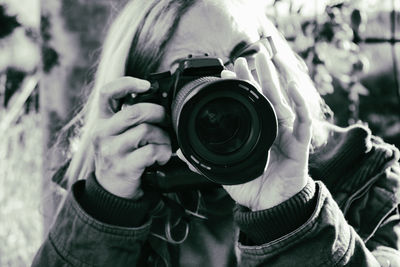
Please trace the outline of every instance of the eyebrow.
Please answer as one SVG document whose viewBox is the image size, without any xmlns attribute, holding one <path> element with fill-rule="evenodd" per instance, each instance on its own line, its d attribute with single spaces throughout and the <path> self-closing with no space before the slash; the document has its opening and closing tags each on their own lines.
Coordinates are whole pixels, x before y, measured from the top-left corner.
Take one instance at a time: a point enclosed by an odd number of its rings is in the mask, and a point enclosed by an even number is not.
<svg viewBox="0 0 400 267">
<path fill-rule="evenodd" d="M 249 54 L 250 55 L 255 53 L 259 51 L 257 50 L 251 50 L 246 52 L 244 51 L 243 50 L 249 46 L 250 46 L 251 43 L 248 42 L 243 40 L 244 41 L 240 41 L 238 44 L 237 43 L 231 51 L 229 56 L 229 60 L 223 64 L 225 66 L 228 64 L 233 63 L 233 60 L 240 56 L 239 52 L 245 52 L 246 56 L 247 55 Z M 173 61 L 170 65 L 170 67 L 178 63 L 182 60 L 186 58 L 187 57 L 183 58 L 179 58 Z M 263 35 L 260 35 L 260 38 L 263 38 Z"/>
<path fill-rule="evenodd" d="M 242 40 L 244 41 L 241 41 L 237 44 L 234 47 L 231 51 L 230 53 L 228 62 L 232 62 L 232 59 L 234 59 L 238 57 L 239 55 L 240 57 L 239 52 L 243 52 L 242 50 L 249 46 L 250 44 L 249 42 Z M 175 60 L 169 65 L 172 66 L 178 63 L 185 58 L 179 58 Z"/>
<path fill-rule="evenodd" d="M 245 41 L 242 41 L 240 42 L 234 47 L 230 53 L 229 58 L 230 59 L 235 58 L 239 52 L 249 45 L 249 43 Z"/>
</svg>

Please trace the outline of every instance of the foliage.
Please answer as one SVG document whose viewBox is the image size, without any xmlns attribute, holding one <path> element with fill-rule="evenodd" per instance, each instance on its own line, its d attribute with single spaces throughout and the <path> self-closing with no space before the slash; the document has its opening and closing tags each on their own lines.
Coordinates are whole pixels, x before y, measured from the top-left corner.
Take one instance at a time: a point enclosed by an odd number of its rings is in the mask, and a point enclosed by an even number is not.
<svg viewBox="0 0 400 267">
<path fill-rule="evenodd" d="M 9 102 L 14 95 L 20 88 L 25 77 L 30 75 L 36 71 L 38 63 L 35 60 L 36 56 L 29 52 L 37 52 L 37 50 L 31 51 L 30 48 L 38 46 L 39 42 L 38 32 L 33 28 L 20 24 L 16 16 L 7 14 L 7 9 L 5 5 L 0 5 L 0 53 L 12 55 L 9 57 L 5 56 L 6 59 L 1 59 L 0 74 L 0 109 L 8 107 Z M 26 106 L 26 111 L 28 112 L 30 108 L 30 104 L 33 102 L 35 110 L 38 111 L 38 92 L 37 89 L 29 99 Z M 32 69 L 27 70 L 27 65 L 33 65 Z M 30 43 L 27 46 L 21 45 L 21 43 Z M 17 54 L 19 55 L 19 59 L 15 59 L 15 58 Z M 15 31 L 18 26 L 20 31 Z M 33 59 L 26 58 L 32 56 Z M 24 39 L 19 38 L 23 35 Z M 3 83 L 3 78 L 6 81 Z M 23 58 L 22 62 L 19 60 Z"/>
<path fill-rule="evenodd" d="M 358 95 L 367 93 L 359 83 L 360 74 L 366 71 L 369 63 L 358 47 L 360 32 L 365 26 L 365 14 L 359 9 L 355 7 L 349 2 L 337 4 L 332 6 L 326 6 L 325 12 L 316 16 L 303 16 L 297 13 L 297 20 L 291 20 L 292 31 L 298 33 L 297 35 L 287 38 L 292 40 L 293 47 L 296 51 L 305 61 L 310 70 L 310 74 L 315 83 L 317 88 L 322 95 L 332 94 L 334 91 L 333 83 L 335 79 L 339 86 L 351 92 L 351 100 L 357 103 Z M 284 29 L 288 25 L 277 25 Z"/>
<path fill-rule="evenodd" d="M 20 111 L 21 117 L 0 137 L 0 258 L 0 266 L 9 267 L 29 266 L 42 240 L 42 223 L 41 204 L 42 162 L 41 153 L 42 146 L 41 142 L 40 115 L 35 112 L 28 113 L 32 100 L 36 97 L 34 111 L 37 111 L 38 92 L 36 89 L 25 105 L 25 111 Z M 10 100 L 14 94 L 18 94 L 24 79 L 28 73 L 15 67 L 6 67 L 3 73 L 0 72 L 0 124 L 4 119 L 9 109 L 4 109 L 11 104 Z M 0 5 L 0 42 L 5 41 L 1 45 L 9 44 L 17 28 L 23 29 L 30 40 L 37 42 L 37 36 L 32 29 L 26 28 L 18 22 L 17 16 L 9 15 L 4 5 Z M 8 52 L 1 50 L 2 54 Z"/>
<path fill-rule="evenodd" d="M 51 18 L 49 14 L 46 14 L 41 16 L 41 25 L 40 29 L 42 40 L 41 46 L 42 52 L 42 60 L 43 70 L 45 73 L 49 73 L 53 67 L 54 67 L 60 64 L 59 59 L 59 55 L 57 51 L 50 45 L 50 42 L 52 38 L 51 32 Z"/>
<path fill-rule="evenodd" d="M 3 104 L 6 108 L 9 102 L 9 101 L 14 93 L 19 89 L 26 74 L 25 72 L 12 68 L 8 68 L 5 74 L 7 79 L 6 79 L 4 96 L 4 100 L 2 104 Z"/>
<path fill-rule="evenodd" d="M 310 74 L 318 90 L 335 114 L 335 123 L 341 126 L 346 126 L 361 120 L 369 124 L 375 134 L 382 136 L 388 141 L 400 145 L 400 119 L 398 115 L 400 99 L 392 94 L 382 94 L 382 87 L 377 81 L 383 77 L 392 76 L 392 79 L 386 80 L 386 90 L 396 91 L 396 86 L 393 80 L 392 65 L 377 75 L 372 75 L 368 73 L 371 60 L 376 60 L 367 57 L 361 45 L 365 42 L 364 34 L 367 24 L 374 23 L 390 28 L 390 24 L 384 24 L 380 21 L 368 21 L 365 6 L 360 5 L 360 1 L 336 1 L 331 5 L 327 5 L 323 13 L 305 16 L 301 12 L 301 8 L 293 9 L 293 0 L 274 1 L 275 8 L 280 3 L 289 2 L 289 14 L 286 18 L 278 17 L 276 23 L 278 27 L 291 42 L 293 48 L 305 61 L 309 69 Z M 380 110 L 376 109 L 377 99 L 382 103 L 389 102 L 394 103 L 386 108 L 385 114 L 380 114 Z M 381 32 L 374 32 L 374 37 L 378 37 Z M 392 126 L 390 131 L 386 131 L 388 125 Z"/>
<path fill-rule="evenodd" d="M 21 117 L 20 121 L 7 131 L 5 135 L 1 137 L 0 144 L 0 253 L 0 266 L 8 267 L 30 266 L 33 257 L 39 246 L 42 239 L 42 214 L 40 214 L 41 186 L 41 173 L 42 159 L 36 155 L 41 155 L 41 143 L 37 141 L 42 139 L 40 128 L 36 126 L 40 124 L 40 118 L 38 114 L 33 113 Z M 5 114 L 0 109 L 0 122 Z"/>
<path fill-rule="evenodd" d="M 16 28 L 20 26 L 20 23 L 17 21 L 16 16 L 11 16 L 6 13 L 6 7 L 3 3 L 1 6 L 0 4 L 0 26 L 1 24 L 0 31 L 0 38 L 3 38 L 11 34 L 14 30 Z"/>
</svg>

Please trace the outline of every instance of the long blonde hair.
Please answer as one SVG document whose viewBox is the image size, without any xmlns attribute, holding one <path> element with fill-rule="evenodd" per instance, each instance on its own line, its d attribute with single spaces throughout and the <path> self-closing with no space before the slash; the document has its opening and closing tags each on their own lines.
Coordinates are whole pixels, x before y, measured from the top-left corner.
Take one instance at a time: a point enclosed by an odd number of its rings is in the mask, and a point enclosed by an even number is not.
<svg viewBox="0 0 400 267">
<path fill-rule="evenodd" d="M 93 87 L 86 104 L 83 109 L 74 120 L 74 124 L 83 119 L 83 126 L 80 131 L 80 136 L 72 137 L 79 140 L 70 141 L 76 147 L 72 149 L 72 159 L 65 176 L 68 180 L 68 185 L 72 185 L 75 180 L 86 178 L 94 169 L 94 153 L 91 143 L 90 137 L 87 130 L 94 126 L 96 114 L 98 108 L 96 104 L 99 97 L 99 89 L 107 83 L 119 77 L 128 75 L 140 78 L 145 78 L 150 72 L 155 72 L 159 65 L 163 55 L 164 48 L 173 34 L 183 13 L 192 5 L 194 1 L 182 0 L 164 0 L 160 1 L 156 0 L 152 1 L 148 0 L 137 0 L 133 1 L 129 1 L 125 7 L 112 23 L 110 27 L 104 44 Z"/>
<path fill-rule="evenodd" d="M 119 77 L 127 75 L 145 79 L 148 74 L 157 70 L 169 41 L 172 37 L 179 23 L 180 17 L 198 0 L 134 0 L 129 2 L 114 21 L 111 26 L 104 44 L 93 87 L 91 93 L 85 106 L 73 122 L 82 121 L 83 126 L 75 138 L 72 159 L 65 176 L 69 185 L 78 179 L 86 178 L 94 169 L 94 153 L 87 130 L 94 126 L 99 95 L 99 89 L 107 83 Z M 275 28 L 270 21 L 265 18 L 266 28 L 275 41 L 278 52 L 274 62 L 280 74 L 283 86 L 288 81 L 293 80 L 302 85 L 303 92 L 313 113 L 314 128 L 313 137 L 313 147 L 319 146 L 327 140 L 327 131 L 321 126 L 324 122 L 323 102 L 314 87 L 302 64 L 284 39 Z"/>
</svg>

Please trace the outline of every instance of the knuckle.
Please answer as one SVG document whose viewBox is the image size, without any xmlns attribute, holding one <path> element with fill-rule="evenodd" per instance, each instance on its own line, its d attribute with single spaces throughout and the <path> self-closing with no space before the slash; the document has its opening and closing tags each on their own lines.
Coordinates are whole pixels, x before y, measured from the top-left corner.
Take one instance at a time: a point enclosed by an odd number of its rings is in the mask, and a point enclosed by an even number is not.
<svg viewBox="0 0 400 267">
<path fill-rule="evenodd" d="M 311 129 L 313 122 L 312 124 L 312 119 L 310 118 L 302 118 L 300 122 L 303 126 L 308 128 Z"/>
<path fill-rule="evenodd" d="M 131 106 L 126 110 L 127 114 L 125 117 L 128 122 L 138 124 L 144 122 L 152 122 L 150 123 L 158 122 L 162 122 L 166 117 L 166 113 L 165 108 L 160 105 L 151 103 L 139 103 Z"/>
<path fill-rule="evenodd" d="M 134 105 L 127 107 L 129 108 L 124 109 L 125 116 L 124 116 L 128 124 L 129 123 L 137 123 L 141 121 L 142 115 L 142 109 L 140 105 L 136 104 Z"/>
<path fill-rule="evenodd" d="M 153 144 L 149 144 L 148 150 L 148 154 L 151 156 L 155 155 L 157 152 L 157 146 Z"/>
<path fill-rule="evenodd" d="M 114 159 L 115 158 L 100 156 L 98 156 L 95 158 L 96 162 L 96 167 L 97 171 L 104 174 L 109 173 L 110 173 L 110 170 L 113 170 L 114 173 L 117 173 L 121 171 L 121 166 L 118 165 L 119 161 Z"/>
<path fill-rule="evenodd" d="M 139 132 L 142 137 L 147 135 L 152 132 L 152 127 L 150 125 L 146 123 L 143 123 L 137 126 Z"/>
<path fill-rule="evenodd" d="M 311 114 L 308 110 L 304 110 L 303 114 L 302 115 L 302 121 L 307 124 L 310 124 L 311 126 L 312 122 L 312 118 Z"/>
<path fill-rule="evenodd" d="M 94 146 L 95 150 L 97 150 L 99 148 L 101 141 L 102 138 L 100 134 L 101 132 L 99 128 L 100 127 L 96 127 L 92 129 L 89 134 L 90 136 L 90 138 Z"/>
<path fill-rule="evenodd" d="M 112 154 L 112 144 L 111 146 L 110 142 L 102 142 L 98 149 L 100 154 L 104 156 L 107 156 Z"/>
<path fill-rule="evenodd" d="M 103 156 L 112 155 L 115 151 L 115 146 L 110 138 L 104 134 L 104 130 L 99 126 L 95 126 L 90 133 L 91 137 L 91 141 L 93 145 L 96 154 L 99 155 Z"/>
<path fill-rule="evenodd" d="M 141 107 L 142 115 L 145 119 L 146 120 L 152 122 L 160 122 L 165 116 L 166 112 L 164 107 L 158 104 L 148 103 L 143 103 Z"/>
<path fill-rule="evenodd" d="M 157 146 L 153 144 L 149 144 L 145 147 L 147 147 L 146 152 L 148 159 L 151 159 L 154 163 L 154 159 L 157 152 Z"/>
<path fill-rule="evenodd" d="M 108 98 L 109 94 L 109 93 L 111 89 L 110 87 L 111 87 L 110 83 L 106 84 L 99 89 L 99 92 L 100 98 Z"/>
<path fill-rule="evenodd" d="M 162 147 L 164 147 L 164 150 L 162 154 L 163 157 L 162 158 L 166 160 L 168 160 L 172 155 L 172 151 L 170 146 L 166 145 Z"/>
</svg>

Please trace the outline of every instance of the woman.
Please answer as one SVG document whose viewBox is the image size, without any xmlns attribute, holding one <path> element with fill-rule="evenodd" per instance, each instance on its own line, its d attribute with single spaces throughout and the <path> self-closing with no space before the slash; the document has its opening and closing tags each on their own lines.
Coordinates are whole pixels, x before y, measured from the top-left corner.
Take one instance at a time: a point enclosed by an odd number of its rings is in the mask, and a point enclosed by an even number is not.
<svg viewBox="0 0 400 267">
<path fill-rule="evenodd" d="M 72 187 L 48 236 L 35 258 L 33 266 L 93 265 L 106 266 L 310 266 L 400 266 L 399 241 L 400 233 L 398 212 L 400 171 L 398 150 L 371 136 L 368 130 L 358 125 L 342 130 L 324 121 L 322 102 L 301 64 L 255 1 L 200 0 L 196 1 L 144 1 L 134 0 L 129 2 L 111 27 L 105 43 L 92 93 L 88 99 L 83 126 L 77 147 L 65 176 Z M 118 101 L 128 95 L 146 92 L 151 85 L 146 79 L 150 73 L 176 69 L 179 60 L 190 55 L 204 55 L 205 53 L 231 63 L 221 74 L 222 78 L 234 77 L 247 80 L 256 85 L 274 106 L 278 120 L 278 136 L 271 149 L 270 160 L 262 176 L 248 183 L 204 190 L 196 190 L 157 197 L 156 193 L 142 189 L 141 178 L 144 169 L 156 163 L 164 165 L 173 153 L 169 136 L 159 125 L 165 123 L 167 113 L 159 104 L 139 103 L 118 110 Z M 185 215 L 177 215 L 171 204 L 171 200 L 179 201 L 188 211 L 191 205 L 201 203 L 192 213 L 205 215 L 206 219 L 191 219 L 189 232 L 178 242 L 170 235 L 174 227 L 179 228 Z M 274 44 L 260 45 L 265 36 L 270 36 Z"/>
</svg>

